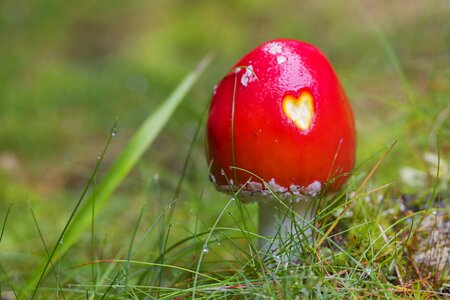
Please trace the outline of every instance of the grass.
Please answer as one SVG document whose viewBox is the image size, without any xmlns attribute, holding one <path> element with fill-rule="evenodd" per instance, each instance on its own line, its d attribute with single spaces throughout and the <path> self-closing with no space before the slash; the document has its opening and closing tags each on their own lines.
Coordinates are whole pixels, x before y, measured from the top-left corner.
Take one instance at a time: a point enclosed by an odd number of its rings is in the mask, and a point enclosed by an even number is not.
<svg viewBox="0 0 450 300">
<path fill-rule="evenodd" d="M 10 45 L 0 50 L 3 63 L 0 72 L 0 220 L 0 298 L 115 299 L 224 299 L 372 298 L 429 299 L 449 297 L 448 262 L 444 262 L 448 248 L 450 163 L 449 124 L 450 64 L 448 58 L 448 6 L 443 0 L 406 7 L 400 2 L 377 3 L 324 1 L 320 4 L 304 4 L 237 1 L 232 8 L 220 2 L 202 1 L 197 4 L 135 1 L 124 4 L 105 2 L 85 6 L 68 2 L 65 7 L 44 2 L 19 6 L 6 0 L 2 11 L 0 37 Z M 202 145 L 205 110 L 213 86 L 241 55 L 267 39 L 284 36 L 302 39 L 319 46 L 331 60 L 354 106 L 358 132 L 358 165 L 344 189 L 334 196 L 321 197 L 313 245 L 295 245 L 283 239 L 281 251 L 301 257 L 302 264 L 287 264 L 277 255 L 257 255 L 256 205 L 242 205 L 238 198 L 216 192 L 208 180 Z M 212 50 L 216 57 L 201 78 L 193 65 Z M 176 89 L 179 79 L 192 72 L 193 76 Z M 111 133 L 104 131 L 119 118 Z"/>
</svg>

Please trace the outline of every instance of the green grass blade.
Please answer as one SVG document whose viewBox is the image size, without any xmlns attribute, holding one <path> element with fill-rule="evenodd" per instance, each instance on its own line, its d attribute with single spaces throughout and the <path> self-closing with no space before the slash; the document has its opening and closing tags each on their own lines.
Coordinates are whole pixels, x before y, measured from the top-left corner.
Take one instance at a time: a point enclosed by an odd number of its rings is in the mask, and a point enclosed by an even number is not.
<svg viewBox="0 0 450 300">
<path fill-rule="evenodd" d="M 20 299 L 19 296 L 18 292 L 16 292 L 16 288 L 13 283 L 13 282 L 7 272 L 1 264 L 0 265 L 0 274 L 3 273 L 3 279 L 1 275 L 0 278 L 0 283 L 2 283 L 0 286 L 0 299 L 7 299 L 5 298 L 7 297 L 3 298 L 2 292 L 2 288 L 6 286 L 10 286 L 9 287 L 16 298 L 16 299 Z"/>
<path fill-rule="evenodd" d="M 49 262 L 51 266 L 51 268 L 54 272 L 56 277 L 58 288 L 58 289 L 61 293 L 61 294 L 64 300 L 65 299 L 64 292 L 60 283 L 59 276 L 59 275 L 53 263 L 50 259 L 50 252 L 48 248 L 41 230 L 34 212 L 31 206 L 32 205 L 29 205 L 29 209 L 33 219 L 33 221 L 46 253 L 49 260 Z"/>
<path fill-rule="evenodd" d="M 11 203 L 6 213 L 3 224 L 0 235 L 0 244 L 1 242 L 3 237 L 7 222 L 9 214 L 10 214 L 13 204 L 14 203 Z"/>
<path fill-rule="evenodd" d="M 119 155 L 101 182 L 96 188 L 95 199 L 95 212 L 97 215 L 106 204 L 111 195 L 128 174 L 157 136 L 177 107 L 209 63 L 210 57 L 208 56 L 200 62 L 196 69 L 187 76 L 159 108 L 151 115 L 147 118 Z M 92 220 L 92 207 L 94 198 L 92 194 L 80 209 L 76 216 L 71 220 L 71 224 L 63 234 L 64 240 L 59 246 L 60 248 L 58 252 L 63 256 L 77 240 Z M 44 270 L 40 270 L 31 280 L 28 285 L 29 288 L 33 288 L 38 287 L 43 276 L 47 271 L 46 266 Z M 54 253 L 50 259 L 55 259 Z"/>
</svg>

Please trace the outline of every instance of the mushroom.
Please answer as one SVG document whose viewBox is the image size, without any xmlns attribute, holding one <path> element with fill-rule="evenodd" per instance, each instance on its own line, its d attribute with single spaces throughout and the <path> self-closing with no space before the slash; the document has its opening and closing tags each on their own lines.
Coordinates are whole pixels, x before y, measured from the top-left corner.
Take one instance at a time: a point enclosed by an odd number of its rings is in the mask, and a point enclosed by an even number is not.
<svg viewBox="0 0 450 300">
<path fill-rule="evenodd" d="M 230 193 L 238 193 L 243 202 L 259 202 L 259 234 L 266 237 L 273 237 L 279 232 L 281 237 L 299 242 L 311 240 L 312 226 L 311 220 L 315 217 L 314 201 L 319 194 L 338 191 L 354 167 L 355 157 L 355 130 L 352 109 L 345 93 L 329 61 L 318 49 L 307 43 L 290 39 L 279 39 L 264 43 L 250 52 L 237 62 L 231 70 L 216 87 L 211 101 L 207 126 L 207 158 L 210 163 L 210 178 L 218 190 Z M 267 239 L 260 239 L 260 249 L 268 245 Z M 268 248 L 277 249 L 276 242 Z"/>
</svg>

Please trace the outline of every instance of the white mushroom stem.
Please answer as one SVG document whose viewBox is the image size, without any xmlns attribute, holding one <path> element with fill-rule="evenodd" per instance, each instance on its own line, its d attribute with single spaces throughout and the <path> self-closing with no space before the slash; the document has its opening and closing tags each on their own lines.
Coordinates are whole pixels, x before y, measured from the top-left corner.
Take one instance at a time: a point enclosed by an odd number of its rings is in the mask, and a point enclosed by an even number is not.
<svg viewBox="0 0 450 300">
<path fill-rule="evenodd" d="M 295 202 L 287 202 L 284 205 L 275 199 L 258 201 L 259 207 L 259 234 L 270 239 L 261 238 L 259 242 L 259 246 L 260 250 L 275 250 L 279 249 L 280 243 L 285 243 L 291 241 L 298 243 L 302 241 L 312 243 L 312 230 L 310 222 L 315 218 L 315 207 L 313 207 L 311 199 L 305 198 Z M 273 242 L 270 240 L 275 237 Z"/>
</svg>

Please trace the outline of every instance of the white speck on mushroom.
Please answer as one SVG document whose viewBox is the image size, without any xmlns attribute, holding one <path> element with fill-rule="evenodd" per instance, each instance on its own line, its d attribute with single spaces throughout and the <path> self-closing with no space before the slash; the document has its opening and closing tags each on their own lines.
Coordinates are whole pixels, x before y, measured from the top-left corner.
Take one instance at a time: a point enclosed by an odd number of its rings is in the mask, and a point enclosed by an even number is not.
<svg viewBox="0 0 450 300">
<path fill-rule="evenodd" d="M 288 191 L 288 189 L 276 183 L 274 178 L 272 178 L 268 183 L 270 189 L 277 193 L 284 193 Z"/>
<path fill-rule="evenodd" d="M 281 56 L 277 56 L 277 62 L 278 64 L 282 64 L 282 63 L 286 62 L 287 59 L 286 56 L 280 55 Z"/>
<path fill-rule="evenodd" d="M 300 187 L 302 186 L 292 184 L 289 188 L 290 192 L 294 195 L 299 195 L 303 188 L 304 187 Z"/>
<path fill-rule="evenodd" d="M 255 77 L 253 71 L 253 67 L 251 65 L 246 68 L 246 72 L 242 75 L 241 82 L 241 83 L 243 86 L 247 86 L 248 84 L 249 83 L 255 80 Z"/>
<path fill-rule="evenodd" d="M 301 200 L 316 196 L 320 191 L 322 187 L 321 183 L 319 181 L 315 181 L 306 187 L 292 184 L 288 188 L 281 185 L 277 184 L 274 178 L 273 178 L 264 185 L 262 183 L 254 181 L 248 181 L 244 187 L 240 183 L 240 194 L 245 197 L 240 200 L 247 202 L 251 202 L 255 201 L 251 196 L 273 196 L 273 192 L 274 193 L 281 197 L 289 197 L 293 195 L 296 196 L 294 201 L 297 202 Z M 222 191 L 230 192 L 231 190 L 230 185 L 234 186 L 234 182 L 231 178 L 229 181 L 229 185 L 216 185 L 216 188 Z"/>
<path fill-rule="evenodd" d="M 272 43 L 267 46 L 266 51 L 270 53 L 270 54 L 274 54 L 275 55 L 282 52 L 282 46 L 280 44 L 276 43 Z"/>
<path fill-rule="evenodd" d="M 262 190 L 263 189 L 263 185 L 261 183 L 257 182 L 256 182 L 251 181 L 247 183 L 247 190 L 251 191 L 252 192 L 257 192 Z"/>
<path fill-rule="evenodd" d="M 213 95 L 215 95 L 217 91 L 218 85 L 215 85 L 213 91 Z"/>
<path fill-rule="evenodd" d="M 312 196 L 316 196 L 320 191 L 322 187 L 320 182 L 316 180 L 306 187 L 305 192 L 310 195 Z"/>
</svg>

